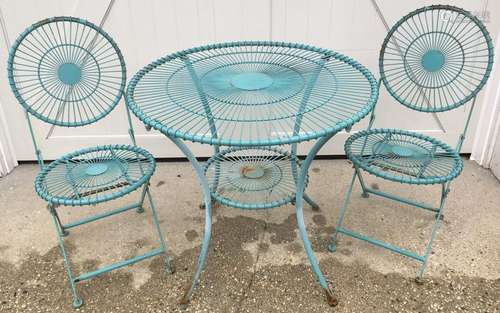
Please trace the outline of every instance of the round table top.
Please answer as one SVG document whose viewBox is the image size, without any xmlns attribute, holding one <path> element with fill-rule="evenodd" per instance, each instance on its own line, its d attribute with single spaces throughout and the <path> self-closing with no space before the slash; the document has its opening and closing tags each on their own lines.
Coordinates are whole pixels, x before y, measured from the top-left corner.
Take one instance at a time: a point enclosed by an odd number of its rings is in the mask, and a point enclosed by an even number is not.
<svg viewBox="0 0 500 313">
<path fill-rule="evenodd" d="M 164 57 L 146 66 L 133 77 L 127 89 L 126 102 L 135 115 L 146 124 L 169 136 L 206 144 L 237 146 L 264 146 L 295 143 L 331 135 L 356 123 L 372 110 L 378 98 L 377 82 L 366 68 L 351 58 L 332 51 L 299 44 L 276 42 L 235 42 L 205 46 L 182 51 Z"/>
</svg>

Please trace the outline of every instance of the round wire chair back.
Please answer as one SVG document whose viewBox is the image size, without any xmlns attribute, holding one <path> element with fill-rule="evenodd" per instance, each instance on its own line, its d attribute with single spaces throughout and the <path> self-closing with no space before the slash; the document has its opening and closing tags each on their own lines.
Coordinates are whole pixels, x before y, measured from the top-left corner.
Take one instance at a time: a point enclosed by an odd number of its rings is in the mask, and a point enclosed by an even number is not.
<svg viewBox="0 0 500 313">
<path fill-rule="evenodd" d="M 54 17 L 37 22 L 26 29 L 17 39 L 11 48 L 8 63 L 8 76 L 11 87 L 17 99 L 27 111 L 44 122 L 60 126 L 73 127 L 86 125 L 97 121 L 113 110 L 122 97 L 126 82 L 126 67 L 121 51 L 111 37 L 99 27 L 85 20 L 72 17 Z"/>
<path fill-rule="evenodd" d="M 493 47 L 491 39 L 484 25 L 473 15 L 469 12 L 457 7 L 445 5 L 434 5 L 418 9 L 405 16 L 394 25 L 384 40 L 380 53 L 379 62 L 379 67 L 381 78 L 389 93 L 402 104 L 414 110 L 425 112 L 443 112 L 459 107 L 475 97 L 485 84 L 490 74 L 493 63 Z"/>
</svg>

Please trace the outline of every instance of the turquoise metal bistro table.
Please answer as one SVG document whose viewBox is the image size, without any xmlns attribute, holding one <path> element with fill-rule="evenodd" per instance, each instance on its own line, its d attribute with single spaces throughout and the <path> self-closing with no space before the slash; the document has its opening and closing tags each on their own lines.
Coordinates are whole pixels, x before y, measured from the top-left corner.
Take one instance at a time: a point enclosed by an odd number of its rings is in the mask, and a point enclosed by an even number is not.
<svg viewBox="0 0 500 313">
<path fill-rule="evenodd" d="M 194 277 L 181 302 L 185 304 L 189 302 L 203 270 L 211 235 L 212 202 L 217 201 L 225 205 L 248 210 L 269 209 L 289 203 L 295 204 L 299 233 L 314 273 L 326 294 L 328 303 L 333 306 L 337 301 L 320 269 L 309 240 L 303 216 L 303 199 L 314 208 L 319 208 L 305 193 L 308 177 L 308 168 L 319 150 L 332 136 L 343 130 L 347 130 L 371 111 L 378 98 L 377 82 L 366 68 L 351 58 L 335 52 L 306 45 L 280 42 L 232 42 L 210 45 L 181 51 L 159 59 L 140 70 L 130 81 L 126 95 L 126 103 L 132 111 L 147 127 L 156 129 L 172 140 L 191 162 L 200 181 L 204 194 L 205 218 L 205 232 L 197 267 Z M 188 141 L 212 145 L 214 149 L 213 156 L 202 166 L 183 141 Z M 297 144 L 313 140 L 317 141 L 302 162 L 297 157 Z"/>
</svg>

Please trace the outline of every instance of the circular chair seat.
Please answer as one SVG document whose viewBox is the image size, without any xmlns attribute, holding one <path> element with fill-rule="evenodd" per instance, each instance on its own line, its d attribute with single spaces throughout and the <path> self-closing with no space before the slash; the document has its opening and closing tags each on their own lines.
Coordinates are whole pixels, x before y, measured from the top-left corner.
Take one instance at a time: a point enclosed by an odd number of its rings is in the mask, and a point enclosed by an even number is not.
<svg viewBox="0 0 500 313">
<path fill-rule="evenodd" d="M 220 152 L 208 160 L 205 166 L 205 175 L 207 176 L 212 193 L 212 197 L 222 204 L 242 209 L 268 209 L 280 206 L 291 202 L 295 199 L 296 185 L 293 170 L 300 171 L 300 163 L 298 158 L 280 149 L 268 147 L 258 147 L 254 148 L 230 148 Z"/>
<path fill-rule="evenodd" d="M 114 199 L 125 195 L 135 190 L 148 181 L 155 169 L 155 161 L 152 155 L 142 148 L 126 145 L 107 145 L 83 149 L 66 155 L 52 162 L 44 168 L 37 177 L 35 183 L 35 188 L 40 197 L 51 203 L 76 206 L 94 204 Z"/>
<path fill-rule="evenodd" d="M 463 162 L 458 153 L 449 146 L 431 137 L 412 132 L 394 129 L 373 129 L 359 132 L 348 138 L 345 144 L 345 151 L 348 158 L 357 166 L 376 176 L 398 182 L 412 184 L 435 184 L 447 182 L 458 176 L 463 168 Z"/>
</svg>

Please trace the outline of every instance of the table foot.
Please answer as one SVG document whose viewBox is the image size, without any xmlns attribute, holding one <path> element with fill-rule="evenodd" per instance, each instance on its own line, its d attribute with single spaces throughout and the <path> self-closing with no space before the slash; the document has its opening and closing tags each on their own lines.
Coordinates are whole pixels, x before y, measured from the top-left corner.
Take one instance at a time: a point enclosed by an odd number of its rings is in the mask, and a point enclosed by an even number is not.
<svg viewBox="0 0 500 313">
<path fill-rule="evenodd" d="M 311 207 L 313 211 L 319 211 L 320 209 L 319 205 L 312 200 L 307 194 L 304 194 L 304 199 Z"/>
<path fill-rule="evenodd" d="M 326 299 L 329 306 L 334 307 L 338 305 L 338 299 L 334 296 L 333 292 L 330 288 L 326 288 L 325 291 Z"/>
<path fill-rule="evenodd" d="M 187 307 L 190 301 L 190 293 L 191 285 L 187 285 L 185 288 L 185 292 L 179 303 L 182 309 L 188 308 Z"/>
</svg>

